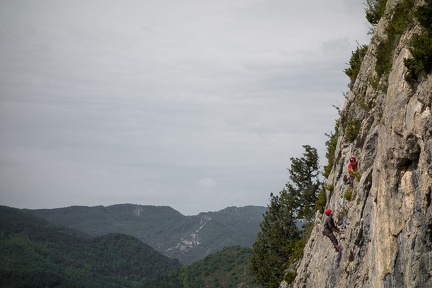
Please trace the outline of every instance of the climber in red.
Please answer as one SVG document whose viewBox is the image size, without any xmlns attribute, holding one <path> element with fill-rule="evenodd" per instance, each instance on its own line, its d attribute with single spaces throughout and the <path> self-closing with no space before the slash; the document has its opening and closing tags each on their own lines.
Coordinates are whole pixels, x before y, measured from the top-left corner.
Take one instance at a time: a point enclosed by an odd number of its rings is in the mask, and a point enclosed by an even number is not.
<svg viewBox="0 0 432 288">
<path fill-rule="evenodd" d="M 325 221 L 324 224 L 324 229 L 323 234 L 329 238 L 333 244 L 336 251 L 337 252 L 338 252 L 342 249 L 339 245 L 338 241 L 333 233 L 334 232 L 342 233 L 345 231 L 341 228 L 340 230 L 335 224 L 333 218 L 333 213 L 331 209 L 327 209 L 326 211 L 325 209 L 325 214 L 328 216 Z"/>
<path fill-rule="evenodd" d="M 357 173 L 358 165 L 358 163 L 355 157 L 351 157 L 350 159 L 350 163 L 348 165 L 348 178 L 347 183 L 352 186 L 353 186 L 353 184 L 355 177 Z"/>
</svg>

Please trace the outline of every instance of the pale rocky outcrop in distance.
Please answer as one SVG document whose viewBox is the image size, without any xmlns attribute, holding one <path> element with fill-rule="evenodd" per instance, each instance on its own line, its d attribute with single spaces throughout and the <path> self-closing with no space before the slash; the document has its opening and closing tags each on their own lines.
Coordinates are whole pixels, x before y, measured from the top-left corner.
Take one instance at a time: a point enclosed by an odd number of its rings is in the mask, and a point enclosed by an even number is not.
<svg viewBox="0 0 432 288">
<path fill-rule="evenodd" d="M 339 268 L 335 268 L 335 260 L 337 256 L 328 238 L 322 235 L 324 215 L 317 213 L 314 230 L 305 248 L 304 256 L 297 270 L 298 275 L 290 287 L 432 287 L 432 134 L 432 78 L 431 74 L 413 90 L 404 79 L 407 72 L 402 59 L 409 57 L 408 40 L 419 28 L 415 27 L 402 36 L 393 58 L 393 66 L 388 78 L 388 88 L 385 93 L 373 87 L 370 80 L 375 72 L 375 53 L 387 23 L 383 19 L 376 28 L 357 79 L 348 95 L 342 111 L 342 117 L 349 114 L 362 121 L 360 134 L 352 144 L 345 139 L 344 131 L 340 129 L 334 167 L 326 183 L 334 186 L 334 190 L 327 194 L 327 206 L 334 210 L 336 219 L 346 211 L 347 217 L 347 229 L 341 244 L 344 249 Z M 353 155 L 359 160 L 361 176 L 360 181 L 355 181 L 351 201 L 344 200 L 344 179 L 348 160 Z M 398 1 L 389 0 L 387 4 L 387 14 Z M 287 283 L 282 283 L 280 287 L 287 287 Z"/>
</svg>

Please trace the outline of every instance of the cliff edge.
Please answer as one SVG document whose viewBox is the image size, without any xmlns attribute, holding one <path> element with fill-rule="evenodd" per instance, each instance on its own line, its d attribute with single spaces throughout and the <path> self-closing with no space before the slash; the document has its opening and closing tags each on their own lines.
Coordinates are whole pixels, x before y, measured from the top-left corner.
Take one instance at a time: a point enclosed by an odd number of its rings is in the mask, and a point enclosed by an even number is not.
<svg viewBox="0 0 432 288">
<path fill-rule="evenodd" d="M 394 9 L 400 0 L 388 0 L 386 6 L 385 15 L 377 25 L 357 77 L 347 97 L 341 113 L 341 119 L 351 118 L 357 120 L 359 128 L 355 139 L 348 140 L 346 125 L 339 125 L 337 146 L 332 170 L 327 180 L 327 207 L 334 211 L 336 219 L 346 218 L 346 231 L 340 240 L 343 251 L 338 268 L 336 262 L 338 256 L 328 238 L 322 235 L 323 225 L 326 215 L 317 213 L 314 228 L 304 251 L 304 256 L 298 268 L 296 280 L 289 285 L 282 283 L 282 287 L 432 287 L 432 156 L 431 152 L 432 142 L 432 77 L 431 73 L 421 79 L 414 85 L 407 82 L 407 70 L 403 60 L 412 57 L 409 48 L 409 40 L 422 29 L 415 23 L 398 36 L 391 60 L 391 68 L 385 77 L 377 77 L 376 67 L 378 51 L 388 35 L 388 25 L 394 15 Z M 359 162 L 360 176 L 351 188 L 346 183 L 347 165 L 351 156 L 356 157 Z M 412 1 L 415 8 L 426 3 L 423 1 Z M 346 194 L 347 190 L 352 188 L 350 197 Z"/>
</svg>

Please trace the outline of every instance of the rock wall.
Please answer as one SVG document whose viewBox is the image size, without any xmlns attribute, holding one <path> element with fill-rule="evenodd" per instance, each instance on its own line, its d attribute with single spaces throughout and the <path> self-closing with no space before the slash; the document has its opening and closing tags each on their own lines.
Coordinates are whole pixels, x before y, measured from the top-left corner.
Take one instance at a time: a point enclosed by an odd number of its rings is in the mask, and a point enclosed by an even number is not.
<svg viewBox="0 0 432 288">
<path fill-rule="evenodd" d="M 341 113 L 341 118 L 351 116 L 361 121 L 361 129 L 355 141 L 348 142 L 343 127 L 339 131 L 338 144 L 333 169 L 326 184 L 335 188 L 327 194 L 327 206 L 335 211 L 335 219 L 346 216 L 346 232 L 340 240 L 343 251 L 339 267 L 335 265 L 337 255 L 328 238 L 322 235 L 323 225 L 326 216 L 317 212 L 314 229 L 305 249 L 304 256 L 297 270 L 298 276 L 290 286 L 283 282 L 280 287 L 432 287 L 432 156 L 431 152 L 432 142 L 432 74 L 413 89 L 404 79 L 407 72 L 403 59 L 411 56 L 406 44 L 419 27 L 413 27 L 402 36 L 393 58 L 392 68 L 388 78 L 387 89 L 379 89 L 370 81 L 375 75 L 376 52 L 381 39 L 385 37 L 386 20 L 384 16 L 376 28 L 356 81 L 348 95 Z M 351 155 L 359 159 L 361 176 L 354 184 L 350 202 L 343 197 L 348 187 L 345 183 L 346 168 Z M 388 0 L 386 12 L 388 14 L 398 1 Z"/>
</svg>

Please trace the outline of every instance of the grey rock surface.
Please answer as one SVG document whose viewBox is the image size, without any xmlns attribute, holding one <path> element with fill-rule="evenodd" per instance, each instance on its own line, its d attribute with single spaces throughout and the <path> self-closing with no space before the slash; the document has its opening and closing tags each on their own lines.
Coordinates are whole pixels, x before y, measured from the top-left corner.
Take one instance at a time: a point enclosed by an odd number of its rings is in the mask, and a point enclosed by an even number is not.
<svg viewBox="0 0 432 288">
<path fill-rule="evenodd" d="M 335 188 L 327 194 L 327 206 L 335 211 L 335 217 L 340 218 L 346 215 L 347 229 L 340 242 L 344 250 L 339 268 L 334 267 L 337 256 L 329 240 L 322 235 L 324 215 L 317 213 L 314 230 L 305 248 L 304 256 L 298 267 L 296 280 L 288 287 L 427 287 L 432 287 L 432 152 L 432 118 L 431 114 L 432 94 L 432 75 L 425 79 L 414 89 L 405 80 L 406 70 L 403 59 L 411 57 L 407 46 L 408 40 L 419 27 L 414 27 L 402 35 L 394 56 L 391 70 L 388 77 L 387 90 L 376 89 L 370 81 L 375 75 L 376 53 L 377 47 L 385 34 L 386 20 L 382 19 L 376 28 L 356 81 L 348 95 L 341 115 L 351 115 L 361 122 L 360 133 L 354 142 L 348 143 L 344 130 L 340 129 L 334 167 L 326 183 Z M 351 201 L 344 199 L 344 193 L 348 188 L 343 179 L 347 172 L 346 168 L 351 155 L 359 159 L 361 178 L 353 184 Z M 388 0 L 386 13 L 399 2 L 394 0 Z M 287 283 L 282 283 L 280 287 L 287 287 Z"/>
</svg>

